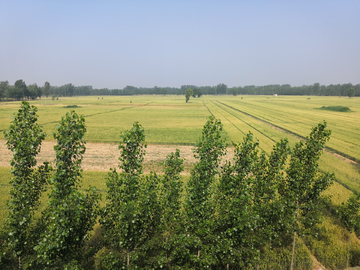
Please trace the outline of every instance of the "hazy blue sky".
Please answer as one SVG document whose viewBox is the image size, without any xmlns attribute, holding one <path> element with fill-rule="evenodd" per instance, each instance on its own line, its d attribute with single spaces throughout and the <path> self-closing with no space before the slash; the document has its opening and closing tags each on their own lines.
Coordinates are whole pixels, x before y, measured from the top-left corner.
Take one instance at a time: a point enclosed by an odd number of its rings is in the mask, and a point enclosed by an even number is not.
<svg viewBox="0 0 360 270">
<path fill-rule="evenodd" d="M 179 87 L 185 83 L 201 86 L 223 83 L 232 86 L 279 84 L 303 85 L 318 82 L 324 85 L 342 83 L 360 83 L 360 0 L 260 1 L 183 1 L 111 1 L 41 0 L 15 1 L 0 0 L 0 81 L 8 80 L 11 85 L 18 79 L 23 79 L 28 84 L 36 83 L 42 86 L 46 80 L 55 86 L 70 83 L 77 85 L 91 85 L 96 88 L 122 88 L 128 85 L 140 87 L 166 86 Z"/>
</svg>

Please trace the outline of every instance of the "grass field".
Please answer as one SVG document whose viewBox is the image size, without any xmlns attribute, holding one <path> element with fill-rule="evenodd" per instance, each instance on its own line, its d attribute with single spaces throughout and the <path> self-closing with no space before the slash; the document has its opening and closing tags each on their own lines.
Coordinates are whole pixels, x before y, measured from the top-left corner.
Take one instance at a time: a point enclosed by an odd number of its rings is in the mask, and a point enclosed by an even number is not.
<svg viewBox="0 0 360 270">
<path fill-rule="evenodd" d="M 207 118 L 210 114 L 207 109 L 199 99 L 191 103 L 185 104 L 183 97 L 152 96 L 126 97 L 107 97 L 100 99 L 96 97 L 60 98 L 58 101 L 44 100 L 40 101 L 38 100 L 30 102 L 38 107 L 39 122 L 43 127 L 44 131 L 48 134 L 47 140 L 52 140 L 51 132 L 54 130 L 56 124 L 66 112 L 73 109 L 63 107 L 75 104 L 80 107 L 74 109 L 76 112 L 85 116 L 87 129 L 86 140 L 96 142 L 112 142 L 119 141 L 119 137 L 121 132 L 130 128 L 135 121 L 139 121 L 145 129 L 148 143 L 165 144 L 193 144 L 201 134 L 201 130 Z M 0 130 L 7 129 L 11 120 L 10 116 L 19 109 L 20 102 L 13 102 L 9 103 L 0 103 Z M 0 139 L 4 138 L 1 132 Z"/>
<path fill-rule="evenodd" d="M 213 115 L 221 120 L 224 125 L 224 135 L 229 141 L 240 142 L 249 131 L 253 133 L 255 138 L 259 140 L 260 146 L 266 153 L 270 153 L 274 144 L 282 138 L 287 138 L 292 147 L 302 137 L 307 136 L 316 124 L 325 120 L 332 131 L 331 140 L 326 144 L 335 151 L 358 162 L 352 162 L 332 154 L 329 149 L 322 157 L 320 164 L 321 170 L 334 172 L 339 182 L 354 191 L 360 192 L 360 175 L 359 171 L 360 149 L 360 102 L 359 98 L 304 96 L 204 96 L 200 98 L 191 98 L 189 103 L 185 103 L 185 98 L 181 96 L 92 96 L 90 97 L 80 97 L 62 98 L 58 100 L 44 99 L 29 102 L 38 107 L 39 113 L 38 121 L 48 135 L 47 140 L 53 140 L 51 133 L 54 129 L 56 124 L 66 112 L 72 110 L 66 106 L 78 106 L 75 111 L 85 116 L 87 129 L 86 140 L 94 142 L 117 142 L 121 132 L 131 127 L 134 121 L 139 121 L 145 129 L 148 144 L 156 144 L 193 145 L 199 137 L 203 126 L 208 116 Z M 6 130 L 9 126 L 11 114 L 19 109 L 20 102 L 1 102 L 0 107 L 0 130 Z M 324 110 L 320 110 L 323 106 L 327 107 L 340 105 L 350 108 L 351 112 L 340 112 Z M 4 139 L 4 135 L 0 132 L 0 139 Z"/>
<path fill-rule="evenodd" d="M 295 97 L 276 97 L 254 96 L 246 96 L 242 98 L 236 97 L 226 97 L 222 98 L 212 97 L 208 98 L 206 104 L 211 104 L 212 107 L 217 106 L 238 118 L 241 119 L 250 126 L 257 128 L 259 127 L 252 123 L 261 121 L 262 127 L 264 122 L 304 137 L 308 135 L 310 129 L 318 123 L 325 120 L 328 124 L 328 128 L 332 130 L 331 139 L 327 145 L 337 151 L 345 154 L 360 161 L 360 125 L 358 124 L 360 117 L 360 99 L 356 98 L 322 97 Z M 322 110 L 318 110 L 323 106 L 335 106 L 340 104 L 350 108 L 351 112 L 341 112 Z M 274 135 L 264 131 L 271 139 L 275 139 Z"/>
</svg>

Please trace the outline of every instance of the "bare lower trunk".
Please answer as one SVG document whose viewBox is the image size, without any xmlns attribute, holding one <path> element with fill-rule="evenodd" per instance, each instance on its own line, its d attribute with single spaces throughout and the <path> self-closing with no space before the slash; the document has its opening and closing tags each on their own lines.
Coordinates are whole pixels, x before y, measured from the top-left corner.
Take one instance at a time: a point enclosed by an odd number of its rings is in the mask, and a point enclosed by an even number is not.
<svg viewBox="0 0 360 270">
<path fill-rule="evenodd" d="M 21 270 L 21 257 L 18 258 L 19 262 L 19 270 Z"/>
<path fill-rule="evenodd" d="M 229 264 L 227 264 L 227 270 L 229 270 Z"/>
<path fill-rule="evenodd" d="M 349 255 L 350 249 L 351 237 L 351 233 L 350 231 L 348 243 L 348 247 L 347 258 L 346 267 L 349 268 Z"/>
<path fill-rule="evenodd" d="M 130 257 L 130 253 L 128 250 L 127 255 L 127 266 L 129 269 Z"/>
<path fill-rule="evenodd" d="M 200 255 L 200 250 L 198 250 L 198 254 L 197 256 L 199 259 Z"/>
<path fill-rule="evenodd" d="M 293 246 L 292 253 L 291 263 L 290 270 L 293 270 L 294 254 L 295 250 L 296 233 L 297 232 L 294 232 Z"/>
<path fill-rule="evenodd" d="M 259 270 L 259 264 L 257 264 L 257 270 Z"/>
</svg>

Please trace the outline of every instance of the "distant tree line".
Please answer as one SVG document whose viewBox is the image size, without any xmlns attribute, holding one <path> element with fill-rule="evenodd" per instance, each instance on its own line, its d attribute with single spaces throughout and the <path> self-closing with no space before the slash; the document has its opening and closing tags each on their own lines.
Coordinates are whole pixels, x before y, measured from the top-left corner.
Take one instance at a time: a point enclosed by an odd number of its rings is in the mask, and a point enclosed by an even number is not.
<svg viewBox="0 0 360 270">
<path fill-rule="evenodd" d="M 233 87 L 229 88 L 226 84 L 221 83 L 215 86 L 207 86 L 183 85 L 179 88 L 171 87 L 161 87 L 155 86 L 151 88 L 130 86 L 129 85 L 121 89 L 110 89 L 106 88 L 98 89 L 94 89 L 91 85 L 85 86 L 75 86 L 70 83 L 59 86 L 52 86 L 49 82 L 45 82 L 44 86 L 39 86 L 36 84 L 27 85 L 22 79 L 15 81 L 14 85 L 10 85 L 8 81 L 0 81 L 0 100 L 29 100 L 39 98 L 43 96 L 61 97 L 68 96 L 89 96 L 122 95 L 126 96 L 131 95 L 186 95 L 186 89 L 193 89 L 192 97 L 204 95 L 275 95 L 301 95 L 324 96 L 360 96 L 360 84 L 353 85 L 352 83 L 340 84 L 320 85 L 320 83 L 314 83 L 313 85 L 293 86 L 289 84 L 278 84 L 259 86 L 252 85 Z"/>
</svg>

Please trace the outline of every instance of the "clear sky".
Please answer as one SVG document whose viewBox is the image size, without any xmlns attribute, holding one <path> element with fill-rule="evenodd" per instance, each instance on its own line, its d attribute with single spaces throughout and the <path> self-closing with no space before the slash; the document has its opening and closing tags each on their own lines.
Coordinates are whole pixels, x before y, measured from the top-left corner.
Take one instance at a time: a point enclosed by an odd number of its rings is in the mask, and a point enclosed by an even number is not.
<svg viewBox="0 0 360 270">
<path fill-rule="evenodd" d="M 46 80 L 52 85 L 71 83 L 77 86 L 90 84 L 95 88 L 122 88 L 128 85 L 139 87 L 179 87 L 184 84 L 203 86 L 224 83 L 230 87 L 235 86 L 276 84 L 309 85 L 317 82 L 321 84 L 360 83 L 360 0 L 352 0 L 253 1 L 196 1 L 178 0 L 148 1 L 34 0 L 0 0 L 0 81 L 8 80 L 10 84 L 21 78 L 28 84 L 36 83 L 42 86 Z"/>
</svg>

